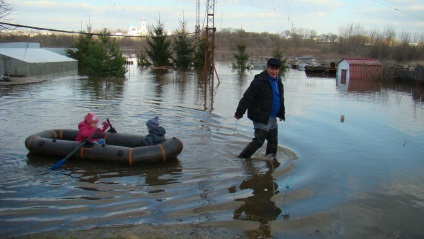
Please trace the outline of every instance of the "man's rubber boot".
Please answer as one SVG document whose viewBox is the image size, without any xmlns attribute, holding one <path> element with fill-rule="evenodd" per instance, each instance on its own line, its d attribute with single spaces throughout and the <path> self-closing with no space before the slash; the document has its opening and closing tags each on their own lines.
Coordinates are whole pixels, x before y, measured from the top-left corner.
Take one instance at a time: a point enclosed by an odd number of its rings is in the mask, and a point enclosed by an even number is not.
<svg viewBox="0 0 424 239">
<path fill-rule="evenodd" d="M 266 154 L 267 155 L 273 154 L 275 158 L 277 152 L 278 142 L 278 127 L 274 128 L 276 129 L 272 129 L 271 132 L 270 130 L 266 138 L 267 141 Z"/>
<path fill-rule="evenodd" d="M 252 140 L 245 148 L 240 154 L 238 157 L 241 158 L 250 158 L 263 144 L 268 134 L 268 131 L 261 129 L 255 129 L 254 136 L 255 136 Z"/>
<path fill-rule="evenodd" d="M 273 167 L 271 168 L 276 168 L 280 166 L 280 164 L 277 160 L 276 156 L 278 145 L 278 127 L 275 127 L 277 128 L 271 130 L 268 134 L 266 139 L 267 141 L 266 155 L 270 160 L 269 165 Z"/>
</svg>

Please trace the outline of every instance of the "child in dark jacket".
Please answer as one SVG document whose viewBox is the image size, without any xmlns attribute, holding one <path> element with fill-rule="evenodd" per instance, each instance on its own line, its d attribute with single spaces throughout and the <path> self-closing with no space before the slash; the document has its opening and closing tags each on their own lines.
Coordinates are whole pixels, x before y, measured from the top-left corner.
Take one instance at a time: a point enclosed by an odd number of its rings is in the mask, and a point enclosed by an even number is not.
<svg viewBox="0 0 424 239">
<path fill-rule="evenodd" d="M 145 136 L 145 138 L 142 143 L 147 146 L 148 145 L 152 145 L 161 143 L 165 141 L 165 139 L 166 129 L 159 125 L 159 120 L 158 116 L 156 116 L 146 122 L 146 126 L 147 126 L 149 134 Z"/>
<path fill-rule="evenodd" d="M 83 141 L 96 132 L 97 129 L 99 129 L 98 134 L 104 133 L 107 129 L 108 129 L 109 125 L 105 120 L 101 125 L 97 125 L 99 121 L 98 117 L 94 113 L 90 112 L 84 117 L 84 121 L 80 122 L 78 126 L 79 131 L 76 138 L 76 141 L 81 142 Z M 106 143 L 104 139 L 101 139 L 94 137 L 87 142 L 89 142 L 94 144 L 98 143 L 99 144 L 104 144 Z"/>
</svg>

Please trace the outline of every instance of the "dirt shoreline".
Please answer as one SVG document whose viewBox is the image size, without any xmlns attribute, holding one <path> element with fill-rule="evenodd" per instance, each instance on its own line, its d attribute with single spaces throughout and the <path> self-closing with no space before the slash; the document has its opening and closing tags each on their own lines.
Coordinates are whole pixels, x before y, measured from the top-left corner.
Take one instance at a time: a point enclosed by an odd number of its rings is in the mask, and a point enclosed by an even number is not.
<svg viewBox="0 0 424 239">
<path fill-rule="evenodd" d="M 20 85 L 29 84 L 38 83 L 46 81 L 53 79 L 52 77 L 40 76 L 36 76 L 32 77 L 11 77 L 7 80 L 0 80 L 0 85 Z"/>
<path fill-rule="evenodd" d="M 35 76 L 13 77 L 13 76 L 8 79 L 9 80 L 0 79 L 0 86 L 5 86 L 22 85 L 39 83 L 61 78 L 65 79 L 69 79 L 69 77 L 74 78 L 87 78 L 83 76 L 73 75 L 75 76 L 50 76 L 44 75 L 42 76 Z"/>
<path fill-rule="evenodd" d="M 89 229 L 85 230 L 69 231 L 57 231 L 45 232 L 33 234 L 17 236 L 13 237 L 13 239 L 42 239 L 65 238 L 71 239 L 78 238 L 109 239 L 140 239 L 144 238 L 167 239 L 184 239 L 188 238 L 205 239 L 226 238 L 241 239 L 246 238 L 244 231 L 250 229 L 247 227 L 243 227 L 236 222 L 237 226 L 233 223 L 229 223 L 230 226 L 224 226 L 210 222 L 208 223 L 201 223 L 197 224 L 193 223 L 165 225 L 151 224 L 103 227 Z M 252 227 L 255 225 L 248 224 Z"/>
</svg>

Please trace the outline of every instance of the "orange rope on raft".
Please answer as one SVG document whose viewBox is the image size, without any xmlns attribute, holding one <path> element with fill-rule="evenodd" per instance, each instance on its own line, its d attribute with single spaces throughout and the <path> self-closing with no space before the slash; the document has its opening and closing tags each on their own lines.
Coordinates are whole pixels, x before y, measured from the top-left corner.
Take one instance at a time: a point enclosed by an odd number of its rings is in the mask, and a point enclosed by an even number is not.
<svg viewBox="0 0 424 239">
<path fill-rule="evenodd" d="M 130 147 L 128 154 L 128 161 L 130 166 L 132 166 L 132 153 L 133 149 L 131 148 Z"/>
<path fill-rule="evenodd" d="M 159 144 L 158 146 L 160 149 L 162 153 L 163 158 L 163 162 L 167 161 L 166 160 L 166 154 L 164 149 L 162 145 Z"/>
<path fill-rule="evenodd" d="M 86 150 L 89 151 L 94 149 L 94 147 L 90 148 L 85 147 L 81 147 L 80 153 L 81 157 L 81 159 L 85 160 L 84 159 L 84 154 Z"/>
<path fill-rule="evenodd" d="M 80 156 L 83 161 L 84 159 L 84 147 L 81 147 L 80 152 Z"/>
</svg>

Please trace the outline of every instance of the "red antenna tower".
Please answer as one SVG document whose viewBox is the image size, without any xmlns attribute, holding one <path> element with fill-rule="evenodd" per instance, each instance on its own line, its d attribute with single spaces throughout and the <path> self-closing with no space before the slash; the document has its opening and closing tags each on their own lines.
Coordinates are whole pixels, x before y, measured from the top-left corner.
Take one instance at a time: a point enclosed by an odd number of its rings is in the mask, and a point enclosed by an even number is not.
<svg viewBox="0 0 424 239">
<path fill-rule="evenodd" d="M 203 71 L 203 74 L 205 78 L 205 82 L 208 81 L 213 81 L 214 77 L 215 69 L 214 59 L 215 39 L 215 33 L 216 29 L 214 26 L 214 16 L 215 0 L 207 0 L 207 4 L 206 8 L 207 12 L 207 22 L 205 32 L 205 63 Z"/>
</svg>

